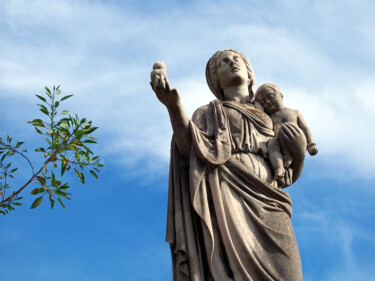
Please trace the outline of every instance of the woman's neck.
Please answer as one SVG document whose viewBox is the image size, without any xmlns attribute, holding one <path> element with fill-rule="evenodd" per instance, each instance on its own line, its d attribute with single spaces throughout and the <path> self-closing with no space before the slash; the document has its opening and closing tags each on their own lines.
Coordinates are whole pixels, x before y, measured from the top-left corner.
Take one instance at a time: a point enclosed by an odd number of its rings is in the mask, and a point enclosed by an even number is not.
<svg viewBox="0 0 375 281">
<path fill-rule="evenodd" d="M 225 88 L 227 89 L 223 89 L 224 96 L 224 100 L 229 101 L 234 101 L 238 102 L 247 101 L 249 96 L 249 92 L 247 83 L 242 85 L 236 86 Z"/>
</svg>

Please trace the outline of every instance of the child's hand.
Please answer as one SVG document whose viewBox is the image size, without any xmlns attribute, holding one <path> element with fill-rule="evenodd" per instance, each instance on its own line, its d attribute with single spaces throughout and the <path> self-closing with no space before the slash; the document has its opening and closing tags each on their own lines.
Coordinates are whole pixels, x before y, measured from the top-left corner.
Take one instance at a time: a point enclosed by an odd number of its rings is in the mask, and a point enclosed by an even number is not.
<svg viewBox="0 0 375 281">
<path fill-rule="evenodd" d="M 308 143 L 307 149 L 309 154 L 312 156 L 316 155 L 318 152 L 318 151 L 317 147 L 315 143 L 310 143 L 309 145 Z"/>
</svg>

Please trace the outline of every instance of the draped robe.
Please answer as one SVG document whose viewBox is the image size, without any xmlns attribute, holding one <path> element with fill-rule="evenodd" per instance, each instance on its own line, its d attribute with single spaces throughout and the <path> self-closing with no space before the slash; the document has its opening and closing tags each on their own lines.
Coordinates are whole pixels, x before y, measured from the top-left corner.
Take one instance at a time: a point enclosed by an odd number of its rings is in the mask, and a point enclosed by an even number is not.
<svg viewBox="0 0 375 281">
<path fill-rule="evenodd" d="M 170 244 L 172 256 L 173 281 L 230 281 L 256 281 L 275 280 L 298 281 L 302 280 L 300 258 L 290 218 L 291 214 L 291 201 L 289 195 L 278 188 L 272 180 L 273 176 L 266 150 L 267 142 L 273 137 L 272 122 L 266 114 L 250 106 L 234 102 L 216 100 L 200 108 L 195 112 L 190 124 L 192 136 L 192 148 L 189 162 L 185 161 L 180 155 L 172 138 L 168 202 L 167 230 L 166 239 Z"/>
</svg>

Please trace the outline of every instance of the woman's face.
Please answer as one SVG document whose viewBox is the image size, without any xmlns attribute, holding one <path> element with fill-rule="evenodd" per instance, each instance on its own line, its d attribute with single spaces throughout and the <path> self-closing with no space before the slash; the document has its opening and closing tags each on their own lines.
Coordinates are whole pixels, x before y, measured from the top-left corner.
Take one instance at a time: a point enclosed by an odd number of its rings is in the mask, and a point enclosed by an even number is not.
<svg viewBox="0 0 375 281">
<path fill-rule="evenodd" d="M 240 86 L 243 82 L 247 84 L 249 80 L 246 66 L 241 56 L 234 52 L 230 51 L 223 51 L 217 59 L 216 63 L 217 69 L 217 77 L 221 88 L 223 89 L 234 86 Z"/>
</svg>

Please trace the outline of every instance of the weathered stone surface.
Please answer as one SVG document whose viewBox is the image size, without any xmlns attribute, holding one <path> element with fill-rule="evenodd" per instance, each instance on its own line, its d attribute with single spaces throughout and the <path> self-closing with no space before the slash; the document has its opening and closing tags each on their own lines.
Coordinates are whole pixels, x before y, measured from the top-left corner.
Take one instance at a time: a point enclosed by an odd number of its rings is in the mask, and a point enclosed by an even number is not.
<svg viewBox="0 0 375 281">
<path fill-rule="evenodd" d="M 157 62 L 151 74 L 151 85 L 158 99 L 167 107 L 174 133 L 172 143 L 169 188 L 167 231 L 166 239 L 170 244 L 172 254 L 173 280 L 226 280 L 285 280 L 292 281 L 303 280 L 298 249 L 290 219 L 291 213 L 291 203 L 289 195 L 280 189 L 291 184 L 297 180 L 301 173 L 306 150 L 308 143 L 310 154 L 316 154 L 317 150 L 300 113 L 283 107 L 281 92 L 275 84 L 265 84 L 257 91 L 255 100 L 253 90 L 254 74 L 249 60 L 239 51 L 227 49 L 215 53 L 207 63 L 206 76 L 209 88 L 217 98 L 208 105 L 198 108 L 190 120 L 186 115 L 177 89 L 171 89 L 164 64 Z"/>
<path fill-rule="evenodd" d="M 291 124 L 298 128 L 300 128 L 303 132 L 307 142 L 307 149 L 310 155 L 316 155 L 318 152 L 317 146 L 313 141 L 312 134 L 306 123 L 302 114 L 297 110 L 286 108 L 283 103 L 283 95 L 279 87 L 272 83 L 266 83 L 257 88 L 255 100 L 263 106 L 265 112 L 271 117 L 273 124 L 273 129 L 276 136 L 268 142 L 267 148 L 270 161 L 274 171 L 274 178 L 278 183 L 279 187 L 284 187 L 288 186 L 292 183 L 288 181 L 287 176 L 288 174 L 287 169 L 291 174 L 291 170 L 290 168 L 293 162 L 293 158 L 286 144 L 281 139 L 279 140 L 278 134 L 284 123 L 285 124 Z"/>
</svg>

